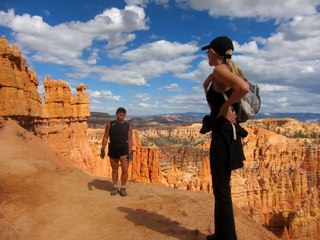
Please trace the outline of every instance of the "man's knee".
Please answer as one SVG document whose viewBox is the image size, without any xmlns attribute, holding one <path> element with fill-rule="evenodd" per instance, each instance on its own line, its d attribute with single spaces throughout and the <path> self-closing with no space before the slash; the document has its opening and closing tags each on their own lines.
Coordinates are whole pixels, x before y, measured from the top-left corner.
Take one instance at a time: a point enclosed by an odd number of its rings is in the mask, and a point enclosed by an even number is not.
<svg viewBox="0 0 320 240">
<path fill-rule="evenodd" d="M 117 169 L 119 166 L 119 159 L 116 159 L 110 158 L 110 161 L 111 167 Z"/>
</svg>

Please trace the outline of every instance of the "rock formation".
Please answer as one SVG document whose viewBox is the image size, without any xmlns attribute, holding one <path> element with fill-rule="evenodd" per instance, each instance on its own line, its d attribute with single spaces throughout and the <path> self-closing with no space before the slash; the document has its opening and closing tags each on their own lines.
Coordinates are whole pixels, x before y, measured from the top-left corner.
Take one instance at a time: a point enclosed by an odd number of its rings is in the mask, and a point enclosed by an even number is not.
<svg viewBox="0 0 320 240">
<path fill-rule="evenodd" d="M 25 59 L 21 57 L 21 53 L 15 45 L 11 48 L 4 36 L 0 38 L 0 110 L 0 114 L 3 116 L 24 116 L 41 117 L 41 97 L 37 90 L 38 83 L 38 79 L 32 67 L 27 68 Z"/>
<path fill-rule="evenodd" d="M 14 44 L 11 48 L 4 36 L 0 40 L 0 116 L 12 118 L 16 120 L 23 126 L 41 138 L 57 151 L 58 154 L 75 163 L 83 169 L 88 171 L 92 171 L 94 163 L 94 154 L 87 139 L 87 120 L 90 114 L 89 107 L 89 97 L 86 93 L 87 86 L 80 84 L 77 88 L 77 96 L 72 96 L 71 89 L 65 81 L 60 80 L 54 81 L 48 75 L 44 80 L 44 85 L 45 91 L 44 98 L 45 100 L 43 104 L 37 89 L 38 85 L 38 79 L 32 67 L 27 68 L 26 61 L 22 56 L 19 49 Z"/>
<path fill-rule="evenodd" d="M 27 68 L 26 61 L 22 56 L 19 49 L 14 44 L 11 48 L 4 36 L 0 40 L 0 117 L 9 117 L 17 121 L 25 128 L 31 131 L 52 147 L 59 155 L 72 162 L 87 172 L 99 176 L 111 176 L 110 164 L 107 159 L 102 160 L 99 156 L 103 131 L 99 131 L 98 140 L 96 134 L 88 134 L 87 120 L 90 115 L 89 104 L 89 97 L 86 92 L 87 86 L 83 84 L 79 84 L 76 89 L 77 95 L 73 97 L 71 89 L 67 82 L 60 79 L 51 81 L 50 76 L 46 76 L 44 80 L 44 102 L 42 103 L 41 97 L 37 90 L 38 84 L 38 79 L 32 67 Z M 159 164 L 159 149 L 155 148 L 142 148 L 138 137 L 135 141 L 133 158 L 135 159 L 130 167 L 130 178 L 135 181 L 149 183 L 159 183 L 161 180 L 161 176 Z M 93 136 L 94 141 L 88 141 L 88 137 Z"/>
</svg>

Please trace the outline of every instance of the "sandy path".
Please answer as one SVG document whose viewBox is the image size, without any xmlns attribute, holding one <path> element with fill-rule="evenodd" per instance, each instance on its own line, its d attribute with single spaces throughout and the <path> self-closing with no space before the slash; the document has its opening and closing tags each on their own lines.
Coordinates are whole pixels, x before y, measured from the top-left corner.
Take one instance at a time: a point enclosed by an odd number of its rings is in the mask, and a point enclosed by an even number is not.
<svg viewBox="0 0 320 240">
<path fill-rule="evenodd" d="M 159 185 L 128 183 L 128 197 L 110 196 L 111 184 L 110 179 L 91 176 L 61 161 L 53 151 L 44 143 L 12 122 L 8 122 L 5 127 L 0 129 L 0 240 L 13 240 L 17 239 L 30 240 L 74 240 L 137 239 L 155 239 L 160 240 L 181 239 L 205 239 L 205 235 L 210 233 L 213 227 L 212 218 L 213 201 L 211 194 L 171 189 Z M 245 239 L 251 240 L 278 239 L 243 214 L 237 207 L 235 211 L 238 235 L 240 240 Z"/>
</svg>

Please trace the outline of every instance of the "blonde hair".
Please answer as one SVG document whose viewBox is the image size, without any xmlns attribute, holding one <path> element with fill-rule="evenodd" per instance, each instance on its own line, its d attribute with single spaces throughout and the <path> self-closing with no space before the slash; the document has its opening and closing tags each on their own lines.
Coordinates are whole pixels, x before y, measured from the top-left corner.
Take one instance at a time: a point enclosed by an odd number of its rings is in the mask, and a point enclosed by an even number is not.
<svg viewBox="0 0 320 240">
<path fill-rule="evenodd" d="M 247 81 L 241 69 L 229 58 L 224 58 L 226 63 L 232 72 L 239 76 Z M 230 49 L 226 51 L 226 55 L 232 55 L 232 52 L 234 52 Z"/>
</svg>

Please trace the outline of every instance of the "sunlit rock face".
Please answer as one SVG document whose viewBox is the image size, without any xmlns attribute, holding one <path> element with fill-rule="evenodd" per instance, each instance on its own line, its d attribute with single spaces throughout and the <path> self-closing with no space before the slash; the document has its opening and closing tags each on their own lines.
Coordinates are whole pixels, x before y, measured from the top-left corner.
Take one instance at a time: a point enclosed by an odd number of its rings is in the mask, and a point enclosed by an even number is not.
<svg viewBox="0 0 320 240">
<path fill-rule="evenodd" d="M 19 49 L 14 44 L 11 48 L 5 37 L 0 37 L 0 117 L 8 117 L 16 120 L 21 125 L 39 137 L 48 144 L 61 156 L 87 172 L 99 176 L 111 177 L 111 171 L 108 156 L 104 159 L 100 159 L 99 155 L 101 146 L 101 141 L 103 134 L 103 130 L 91 131 L 88 132 L 87 121 L 90 114 L 89 103 L 90 105 L 89 97 L 86 92 L 88 87 L 83 84 L 79 84 L 76 88 L 76 96 L 72 96 L 72 90 L 66 81 L 60 79 L 56 80 L 52 80 L 50 76 L 46 76 L 43 82 L 44 90 L 43 101 L 37 89 L 39 83 L 37 76 L 32 67 L 27 68 L 26 60 L 22 57 Z M 161 183 L 161 174 L 159 164 L 159 149 L 154 147 L 142 148 L 138 137 L 135 133 L 135 141 L 133 156 L 134 160 L 130 166 L 129 178 L 135 181 L 147 183 Z"/>
<path fill-rule="evenodd" d="M 90 115 L 89 106 L 89 97 L 86 92 L 87 86 L 80 84 L 76 89 L 77 95 L 73 96 L 70 88 L 66 82 L 62 80 L 51 80 L 48 75 L 44 80 L 44 102 L 42 102 L 41 96 L 37 89 L 38 85 L 38 79 L 32 67 L 27 67 L 26 60 L 22 57 L 19 49 L 14 44 L 11 48 L 5 37 L 1 37 L 0 42 L 0 116 L 5 117 L 9 117 L 18 121 L 22 126 L 31 131 L 42 139 L 55 149 L 58 154 L 69 161 L 73 162 L 85 170 L 93 173 L 95 164 L 95 152 L 91 147 L 87 137 L 87 120 Z"/>
<path fill-rule="evenodd" d="M 20 51 L 14 44 L 11 48 L 5 37 L 1 37 L 0 40 L 0 116 L 24 116 L 41 117 L 41 97 L 37 90 L 38 83 L 38 79 L 32 67 L 27 67 L 25 59 L 21 55 Z"/>
</svg>

